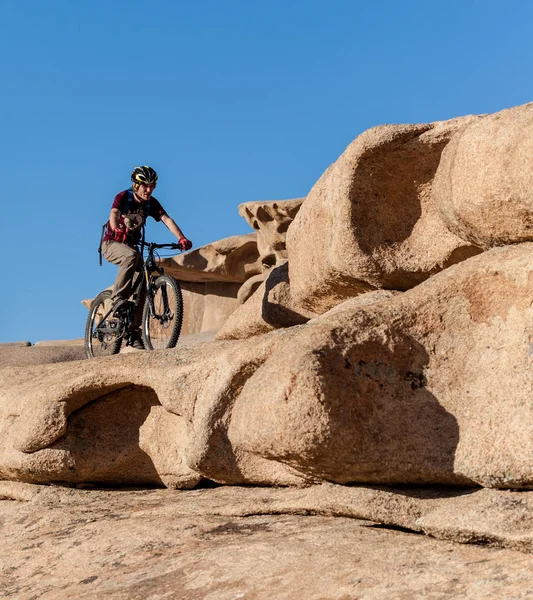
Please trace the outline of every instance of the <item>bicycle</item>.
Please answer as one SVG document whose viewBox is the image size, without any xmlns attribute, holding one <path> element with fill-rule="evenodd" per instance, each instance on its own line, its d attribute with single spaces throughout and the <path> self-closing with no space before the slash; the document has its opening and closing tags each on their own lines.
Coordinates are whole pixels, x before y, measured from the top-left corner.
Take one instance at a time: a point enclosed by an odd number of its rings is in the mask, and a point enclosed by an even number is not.
<svg viewBox="0 0 533 600">
<path fill-rule="evenodd" d="M 100 292 L 92 301 L 85 329 L 85 350 L 88 358 L 107 356 L 116 354 L 120 351 L 123 341 L 129 346 L 133 340 L 134 324 L 134 316 L 145 290 L 146 296 L 142 316 L 142 337 L 146 350 L 173 348 L 177 343 L 181 329 L 183 317 L 183 303 L 180 285 L 174 277 L 165 274 L 162 268 L 156 264 L 156 249 L 181 249 L 180 244 L 158 244 L 141 241 L 139 245 L 142 252 L 147 248 L 147 255 L 133 285 L 132 300 L 128 300 L 114 315 L 110 289 Z"/>
</svg>

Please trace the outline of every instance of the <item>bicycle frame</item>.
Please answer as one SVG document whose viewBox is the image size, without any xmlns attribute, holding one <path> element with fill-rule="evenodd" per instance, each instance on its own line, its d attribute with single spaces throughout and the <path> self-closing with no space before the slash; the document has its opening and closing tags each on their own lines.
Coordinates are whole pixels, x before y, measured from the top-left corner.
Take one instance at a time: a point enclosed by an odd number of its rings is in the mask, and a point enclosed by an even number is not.
<svg viewBox="0 0 533 600">
<path fill-rule="evenodd" d="M 119 336 L 122 337 L 129 332 L 135 312 L 141 299 L 145 297 L 148 299 L 149 307 L 152 318 L 164 319 L 167 315 L 158 316 L 155 311 L 153 291 L 149 285 L 154 273 L 160 275 L 164 275 L 164 270 L 156 264 L 154 253 L 156 249 L 164 248 L 171 249 L 181 249 L 178 244 L 163 244 L 149 243 L 142 241 L 139 244 L 141 254 L 147 248 L 147 256 L 143 260 L 141 271 L 137 274 L 132 287 L 132 292 L 133 302 L 128 305 L 124 314 L 117 318 L 115 326 L 101 327 L 99 323 L 95 329 L 95 334 L 98 332 L 104 334 L 116 334 L 119 328 Z M 100 323 L 108 323 L 108 319 L 113 316 L 113 307 L 102 318 Z M 166 290 L 162 290 L 163 295 L 166 296 Z M 165 305 L 168 305 L 165 297 Z"/>
</svg>

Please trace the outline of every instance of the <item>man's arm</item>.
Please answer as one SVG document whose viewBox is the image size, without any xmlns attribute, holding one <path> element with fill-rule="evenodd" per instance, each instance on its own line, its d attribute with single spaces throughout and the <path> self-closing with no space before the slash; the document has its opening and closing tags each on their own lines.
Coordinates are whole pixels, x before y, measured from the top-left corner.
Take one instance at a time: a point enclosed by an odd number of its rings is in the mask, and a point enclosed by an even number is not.
<svg viewBox="0 0 533 600">
<path fill-rule="evenodd" d="M 192 246 L 192 242 L 185 237 L 179 227 L 176 223 L 171 217 L 165 214 L 161 216 L 161 220 L 165 225 L 176 237 L 181 245 L 183 250 L 189 250 Z"/>
<path fill-rule="evenodd" d="M 121 214 L 120 210 L 117 208 L 112 208 L 110 214 L 109 221 L 110 225 L 113 230 L 118 228 Z"/>
<path fill-rule="evenodd" d="M 184 238 L 184 236 L 180 228 L 172 218 L 166 214 L 161 216 L 161 220 L 170 231 L 179 239 Z"/>
</svg>

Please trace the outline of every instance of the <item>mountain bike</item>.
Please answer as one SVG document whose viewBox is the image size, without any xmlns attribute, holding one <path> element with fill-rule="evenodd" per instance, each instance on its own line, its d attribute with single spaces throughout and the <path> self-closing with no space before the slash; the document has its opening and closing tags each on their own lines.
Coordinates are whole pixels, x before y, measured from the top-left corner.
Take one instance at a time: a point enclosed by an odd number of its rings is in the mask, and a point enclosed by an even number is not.
<svg viewBox="0 0 533 600">
<path fill-rule="evenodd" d="M 163 269 L 156 264 L 157 249 L 182 249 L 178 244 L 158 244 L 141 241 L 139 245 L 141 251 L 146 253 L 141 270 L 134 281 L 132 299 L 125 302 L 115 314 L 110 290 L 101 291 L 92 301 L 85 329 L 85 350 L 88 358 L 107 356 L 119 353 L 124 340 L 130 346 L 134 338 L 134 317 L 144 295 L 145 299 L 142 317 L 142 338 L 146 350 L 173 348 L 176 344 L 180 334 L 183 317 L 183 303 L 181 289 L 178 281 L 169 275 L 165 275 Z"/>
</svg>

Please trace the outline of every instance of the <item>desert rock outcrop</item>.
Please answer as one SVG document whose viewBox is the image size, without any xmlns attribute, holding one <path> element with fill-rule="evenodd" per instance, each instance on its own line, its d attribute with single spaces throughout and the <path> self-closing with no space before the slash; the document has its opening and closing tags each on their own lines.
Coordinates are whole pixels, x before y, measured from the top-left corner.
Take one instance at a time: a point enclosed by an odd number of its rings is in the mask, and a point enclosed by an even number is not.
<svg viewBox="0 0 533 600">
<path fill-rule="evenodd" d="M 279 335 L 260 340 L 243 341 L 238 349 L 229 343 L 207 344 L 165 352 L 143 352 L 105 359 L 0 370 L 0 377 L 5 386 L 0 392 L 0 478 L 32 482 L 101 482 L 105 483 L 160 484 L 183 488 L 192 487 L 203 477 L 224 483 L 296 484 L 309 479 L 284 465 L 250 454 L 240 455 L 232 449 L 227 438 L 227 425 L 233 404 L 244 382 L 266 358 Z"/>
<path fill-rule="evenodd" d="M 160 262 L 166 273 L 181 281 L 200 282 L 214 281 L 219 282 L 225 281 L 242 283 L 248 278 L 261 272 L 261 267 L 257 245 L 257 236 L 254 232 L 246 235 L 234 236 L 216 241 L 186 253 L 163 259 Z"/>
<path fill-rule="evenodd" d="M 366 131 L 353 141 L 338 160 L 328 168 L 312 189 L 287 233 L 287 246 L 290 268 L 291 290 L 294 301 L 308 310 L 323 313 L 349 297 L 377 288 L 404 290 L 415 286 L 433 274 L 480 251 L 475 245 L 462 239 L 448 230 L 431 195 L 433 179 L 439 163 L 442 151 L 452 136 L 478 118 L 465 117 L 432 124 L 380 126 Z"/>
<path fill-rule="evenodd" d="M 533 436 L 533 412 L 530 400 L 533 387 L 533 244 L 528 243 L 491 250 L 446 270 L 404 294 L 351 311 L 343 311 L 300 328 L 297 334 L 278 346 L 245 384 L 234 406 L 228 434 L 233 446 L 269 459 L 282 462 L 307 475 L 341 483 L 355 482 L 478 485 L 489 487 L 533 487 L 531 464 L 531 440 Z"/>
<path fill-rule="evenodd" d="M 533 412 L 529 403 L 533 380 L 533 306 L 533 244 L 526 243 L 491 250 L 439 273 L 413 290 L 369 304 L 341 311 L 305 324 L 245 340 L 210 343 L 194 348 L 57 365 L 36 366 L 17 372 L 5 368 L 0 399 L 1 440 L 0 473 L 3 477 L 32 481 L 112 480 L 122 475 L 134 481 L 170 482 L 184 488 L 201 476 L 222 483 L 300 484 L 313 480 L 378 483 L 480 485 L 491 487 L 533 488 L 529 441 L 533 436 Z M 104 437 L 112 438 L 108 452 L 99 453 L 94 422 L 100 423 Z M 135 430 L 145 431 L 144 448 L 151 460 L 142 462 L 136 451 Z M 80 454 L 80 439 L 95 444 L 96 459 Z M 123 415 L 129 402 L 131 430 L 122 433 Z M 150 432 L 157 430 L 158 444 L 153 443 Z M 116 411 L 107 409 L 115 401 Z"/>
<path fill-rule="evenodd" d="M 241 497 L 242 504 L 218 507 L 216 515 L 298 514 L 362 518 L 456 541 L 475 541 L 533 552 L 529 494 L 507 490 L 533 490 L 533 214 L 527 133 L 533 126 L 533 104 L 489 116 L 464 118 L 430 124 L 381 126 L 361 134 L 323 175 L 304 201 L 246 203 L 239 208 L 258 233 L 222 240 L 176 258 L 164 259 L 165 270 L 182 281 L 185 303 L 184 332 L 219 330 L 218 340 L 163 351 L 143 352 L 86 361 L 73 360 L 80 349 L 63 345 L 38 348 L 0 348 L 4 356 L 14 355 L 0 367 L 0 480 L 0 499 L 12 495 L 30 503 L 33 497 L 25 483 L 165 486 L 185 490 L 213 482 L 230 486 L 271 486 L 253 505 L 245 502 L 258 490 L 216 490 L 217 497 Z M 201 499 L 206 489 L 173 496 Z M 49 499 L 58 488 L 38 494 Z M 219 535 L 218 525 L 205 535 Z M 288 502 L 273 499 L 278 493 Z"/>
</svg>

